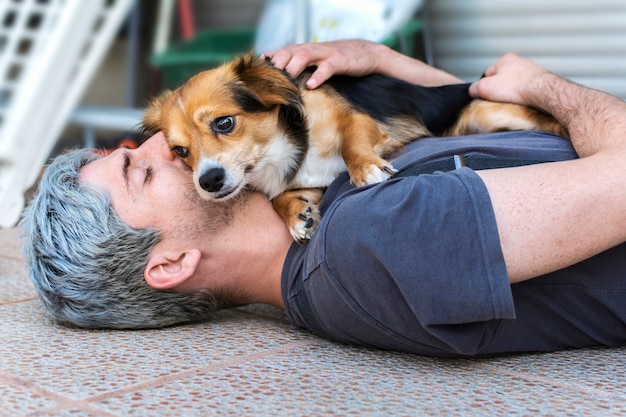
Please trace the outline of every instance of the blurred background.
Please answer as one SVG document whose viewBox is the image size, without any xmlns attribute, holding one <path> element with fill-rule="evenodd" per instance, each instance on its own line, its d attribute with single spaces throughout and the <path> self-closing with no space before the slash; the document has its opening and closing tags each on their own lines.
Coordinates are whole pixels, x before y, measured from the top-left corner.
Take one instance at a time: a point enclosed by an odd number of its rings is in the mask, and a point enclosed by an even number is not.
<svg viewBox="0 0 626 417">
<path fill-rule="evenodd" d="M 140 120 L 146 102 L 165 88 L 174 88 L 190 76 L 252 49 L 259 53 L 295 42 L 318 41 L 346 38 L 361 38 L 384 43 L 406 54 L 426 61 L 470 81 L 477 79 L 487 67 L 505 52 L 511 51 L 536 60 L 549 69 L 583 84 L 626 98 L 626 3 L 622 0 L 470 0 L 75 0 L 0 0 L 0 227 L 10 227 L 17 219 L 24 203 L 23 192 L 33 185 L 48 158 L 70 147 L 85 146 L 112 149 L 119 146 L 135 146 L 138 141 L 134 131 Z"/>
</svg>

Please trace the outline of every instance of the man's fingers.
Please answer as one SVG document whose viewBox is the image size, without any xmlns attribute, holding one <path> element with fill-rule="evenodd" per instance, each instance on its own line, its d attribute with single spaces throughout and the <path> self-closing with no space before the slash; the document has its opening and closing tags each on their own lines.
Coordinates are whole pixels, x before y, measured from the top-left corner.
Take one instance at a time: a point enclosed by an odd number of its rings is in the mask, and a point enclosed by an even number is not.
<svg viewBox="0 0 626 417">
<path fill-rule="evenodd" d="M 278 68 L 284 70 L 293 77 L 296 77 L 304 71 L 307 67 L 317 65 L 317 68 L 306 83 L 307 88 L 312 89 L 319 87 L 324 82 L 334 74 L 335 67 L 329 59 L 319 59 L 313 55 L 314 50 L 297 48 L 297 45 L 276 51 L 266 52 L 264 56 L 270 57 L 271 62 Z"/>
<path fill-rule="evenodd" d="M 314 89 L 318 87 L 327 80 L 334 74 L 335 68 L 333 64 L 330 61 L 326 60 L 320 63 L 317 68 L 306 83 L 307 88 Z"/>
<path fill-rule="evenodd" d="M 477 82 L 472 83 L 469 88 L 469 92 L 470 96 L 476 98 L 480 97 L 480 89 L 478 85 L 479 81 L 475 81 Z"/>
<path fill-rule="evenodd" d="M 262 55 L 263 58 L 269 58 L 274 66 L 280 69 L 285 69 L 285 67 L 288 63 L 292 55 L 285 50 L 284 49 L 276 51 L 271 51 L 267 52 Z"/>
<path fill-rule="evenodd" d="M 359 44 L 363 50 L 362 42 L 348 41 L 336 41 L 328 43 L 312 43 L 291 45 L 279 50 L 267 52 L 263 55 L 270 57 L 273 64 L 278 68 L 284 70 L 293 77 L 300 75 L 309 66 L 318 66 L 306 84 L 307 88 L 312 89 L 317 88 L 335 74 L 339 73 L 357 75 L 370 73 L 372 65 L 367 59 L 363 60 L 363 56 L 358 51 Z M 370 46 L 369 42 L 366 46 Z"/>
<path fill-rule="evenodd" d="M 293 77 L 297 76 L 308 66 L 312 65 L 313 59 L 309 52 L 298 47 L 298 45 L 293 45 L 277 51 L 266 52 L 264 56 L 270 57 L 271 62 L 278 68 L 284 70 Z"/>
<path fill-rule="evenodd" d="M 310 63 L 310 58 L 306 52 L 302 51 L 299 51 L 294 54 L 286 65 L 284 69 L 293 77 L 298 76 Z"/>
</svg>

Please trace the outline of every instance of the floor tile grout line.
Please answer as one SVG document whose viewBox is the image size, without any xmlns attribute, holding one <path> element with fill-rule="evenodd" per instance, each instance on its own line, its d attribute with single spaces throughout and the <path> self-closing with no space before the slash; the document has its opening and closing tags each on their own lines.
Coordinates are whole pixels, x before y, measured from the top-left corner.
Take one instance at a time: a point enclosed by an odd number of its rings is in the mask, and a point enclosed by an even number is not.
<svg viewBox="0 0 626 417">
<path fill-rule="evenodd" d="M 131 385 L 91 397 L 85 398 L 85 400 L 90 402 L 99 401 L 135 391 L 169 382 L 187 378 L 199 374 L 212 372 L 238 364 L 253 361 L 276 354 L 280 354 L 288 351 L 320 343 L 321 341 L 318 339 L 314 340 L 303 341 L 254 353 L 236 357 L 218 362 L 204 367 L 176 373 L 160 377 L 147 381 Z"/>
<path fill-rule="evenodd" d="M 51 400 L 59 402 L 67 401 L 67 400 L 71 401 L 71 399 L 41 387 L 35 383 L 29 380 L 8 372 L 0 371 L 0 382 L 5 383 L 13 387 L 36 395 Z"/>
<path fill-rule="evenodd" d="M 58 404 L 26 415 L 28 416 L 35 416 L 53 413 L 74 407 L 83 410 L 97 412 L 102 415 L 106 416 L 117 417 L 116 415 L 96 407 L 89 402 L 83 399 L 73 399 L 45 389 L 30 381 L 14 374 L 0 371 L 0 382 L 4 383 L 15 388 L 58 403 Z"/>
<path fill-rule="evenodd" d="M 0 259 L 4 259 L 18 262 L 25 263 L 25 259 L 24 258 L 20 256 L 8 255 L 0 254 Z"/>
<path fill-rule="evenodd" d="M 120 393 L 132 392 L 138 389 L 156 385 L 163 383 L 185 378 L 204 372 L 210 372 L 228 367 L 234 365 L 265 357 L 271 356 L 272 354 L 281 353 L 313 344 L 319 343 L 319 340 L 310 340 L 291 344 L 263 351 L 236 357 L 215 363 L 204 367 L 172 374 L 129 386 L 92 397 L 89 397 L 89 401 L 97 401 L 114 396 Z"/>
<path fill-rule="evenodd" d="M 593 388 L 589 388 L 581 385 L 561 382 L 547 378 L 539 377 L 526 373 L 506 370 L 496 366 L 483 363 L 479 363 L 478 366 L 485 369 L 498 373 L 540 383 L 584 393 L 596 395 L 608 398 L 613 398 L 622 400 L 626 400 L 626 393 L 623 394 L 606 392 L 606 391 Z"/>
<path fill-rule="evenodd" d="M 221 361 L 211 365 L 191 370 L 176 373 L 135 384 L 94 396 L 78 399 L 73 399 L 45 389 L 30 381 L 14 374 L 0 371 L 0 382 L 49 400 L 56 401 L 58 405 L 34 412 L 27 415 L 32 417 L 64 410 L 74 407 L 83 410 L 96 412 L 113 417 L 117 415 L 98 407 L 92 403 L 128 393 L 169 382 L 190 377 L 197 374 L 213 372 L 234 365 L 251 361 L 296 349 L 320 343 L 320 340 L 313 339 L 290 344 Z"/>
<path fill-rule="evenodd" d="M 19 304 L 27 302 L 37 301 L 38 299 L 37 295 L 32 297 L 18 300 L 15 300 L 3 302 L 0 302 L 0 306 L 9 305 Z"/>
</svg>

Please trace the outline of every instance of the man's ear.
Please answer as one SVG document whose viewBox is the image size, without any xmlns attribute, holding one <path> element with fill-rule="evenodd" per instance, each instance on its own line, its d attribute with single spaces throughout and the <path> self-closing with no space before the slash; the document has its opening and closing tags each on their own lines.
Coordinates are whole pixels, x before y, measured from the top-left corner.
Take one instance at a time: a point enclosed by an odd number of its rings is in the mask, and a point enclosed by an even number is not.
<svg viewBox="0 0 626 417">
<path fill-rule="evenodd" d="M 197 268 L 201 257 L 201 253 L 199 249 L 191 249 L 184 252 L 172 253 L 166 253 L 157 251 L 150 254 L 144 273 L 144 279 L 150 286 L 156 289 L 168 289 L 179 285 L 193 275 Z"/>
</svg>

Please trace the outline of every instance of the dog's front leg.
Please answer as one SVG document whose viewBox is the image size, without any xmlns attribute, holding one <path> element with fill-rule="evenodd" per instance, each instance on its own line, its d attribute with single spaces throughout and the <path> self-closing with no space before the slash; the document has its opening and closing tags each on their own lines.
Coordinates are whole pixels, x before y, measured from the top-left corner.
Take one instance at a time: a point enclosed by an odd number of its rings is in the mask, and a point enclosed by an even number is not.
<svg viewBox="0 0 626 417">
<path fill-rule="evenodd" d="M 272 201 L 274 209 L 284 220 L 295 241 L 302 242 L 309 240 L 315 230 L 318 226 L 320 221 L 319 205 L 323 192 L 323 188 L 308 188 L 287 191 L 275 197 Z"/>
<path fill-rule="evenodd" d="M 354 113 L 342 123 L 342 156 L 349 172 L 351 181 L 354 185 L 358 186 L 380 182 L 389 179 L 396 171 L 390 163 L 378 155 L 384 153 L 387 140 L 386 134 L 380 130 L 372 118 L 366 114 Z"/>
</svg>

